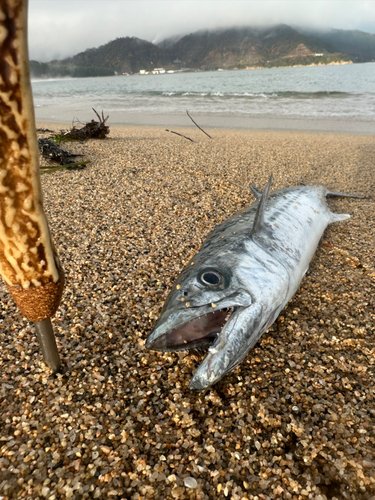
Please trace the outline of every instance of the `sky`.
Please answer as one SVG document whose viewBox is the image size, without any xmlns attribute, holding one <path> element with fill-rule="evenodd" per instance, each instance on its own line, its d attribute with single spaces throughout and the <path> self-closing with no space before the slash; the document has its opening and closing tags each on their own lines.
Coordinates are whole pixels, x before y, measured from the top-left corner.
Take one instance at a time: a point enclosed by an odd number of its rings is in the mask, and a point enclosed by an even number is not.
<svg viewBox="0 0 375 500">
<path fill-rule="evenodd" d="M 294 26 L 321 28 L 354 29 L 375 33 L 375 0 L 29 0 L 29 46 L 30 58 L 40 61 L 47 61 L 71 56 L 90 48 L 99 46 L 120 37 L 133 36 L 156 43 L 170 36 L 190 33 L 202 29 L 211 29 L 236 26 L 257 26 L 283 23 Z"/>
</svg>

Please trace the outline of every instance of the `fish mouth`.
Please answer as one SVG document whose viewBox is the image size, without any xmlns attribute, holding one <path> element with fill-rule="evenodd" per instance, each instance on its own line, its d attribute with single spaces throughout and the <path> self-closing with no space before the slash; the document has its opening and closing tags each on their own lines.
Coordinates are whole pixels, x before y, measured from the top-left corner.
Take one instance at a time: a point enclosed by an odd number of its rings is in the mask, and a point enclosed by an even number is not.
<svg viewBox="0 0 375 500">
<path fill-rule="evenodd" d="M 174 329 L 167 332 L 151 342 L 147 347 L 154 350 L 169 352 L 192 350 L 200 350 L 210 348 L 218 339 L 222 330 L 229 320 L 236 308 L 231 307 L 217 310 L 195 318 Z"/>
</svg>

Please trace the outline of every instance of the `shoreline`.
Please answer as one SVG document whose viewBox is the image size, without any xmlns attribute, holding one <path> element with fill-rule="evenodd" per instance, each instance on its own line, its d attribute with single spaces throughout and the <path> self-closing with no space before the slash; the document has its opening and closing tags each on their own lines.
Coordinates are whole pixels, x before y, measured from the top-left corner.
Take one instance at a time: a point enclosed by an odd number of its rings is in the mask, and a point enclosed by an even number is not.
<svg viewBox="0 0 375 500">
<path fill-rule="evenodd" d="M 335 65 L 358 64 L 365 64 L 369 62 L 375 62 L 373 61 L 367 61 L 355 62 L 351 60 L 340 60 L 327 63 L 320 62 L 305 64 L 299 64 L 267 66 L 250 66 L 239 68 L 240 67 L 211 69 L 193 68 L 188 68 L 172 70 L 172 74 L 191 73 L 220 72 L 227 71 L 257 70 L 302 67 L 329 66 Z M 110 78 L 120 76 L 145 76 L 157 74 L 163 75 L 169 73 L 170 69 L 165 68 L 165 72 L 161 73 L 153 73 L 152 70 L 144 73 L 136 72 L 138 73 L 128 73 L 105 75 L 101 75 L 74 77 L 75 76 L 63 77 L 57 75 L 49 77 L 39 77 L 31 75 L 31 81 L 48 80 L 52 78 L 60 79 L 61 78 L 77 79 L 84 78 Z"/>
<path fill-rule="evenodd" d="M 362 63 L 355 63 L 351 60 L 341 60 L 337 61 L 333 61 L 328 63 L 321 63 L 321 62 L 306 64 L 299 64 L 284 66 L 250 66 L 242 69 L 249 70 L 279 68 L 284 68 L 305 67 L 328 66 L 338 65 L 357 64 L 364 64 Z M 240 68 L 234 68 L 230 70 L 237 70 Z M 223 69 L 219 71 L 228 71 Z"/>
<path fill-rule="evenodd" d="M 194 113 L 194 120 L 203 128 L 208 128 L 225 130 L 282 131 L 366 135 L 375 135 L 375 120 L 351 119 L 347 120 L 331 118 L 323 118 L 279 116 L 240 116 L 204 114 Z M 197 128 L 185 114 L 155 114 L 127 113 L 120 111 L 111 111 L 104 114 L 109 116 L 108 124 L 114 126 L 123 126 L 158 127 L 169 128 L 174 127 Z M 57 109 L 47 112 L 38 107 L 35 111 L 37 123 L 51 123 L 72 125 L 73 117 L 77 117 L 81 123 L 85 123 L 96 118 L 91 110 L 83 112 L 79 110 L 65 110 Z"/>
</svg>

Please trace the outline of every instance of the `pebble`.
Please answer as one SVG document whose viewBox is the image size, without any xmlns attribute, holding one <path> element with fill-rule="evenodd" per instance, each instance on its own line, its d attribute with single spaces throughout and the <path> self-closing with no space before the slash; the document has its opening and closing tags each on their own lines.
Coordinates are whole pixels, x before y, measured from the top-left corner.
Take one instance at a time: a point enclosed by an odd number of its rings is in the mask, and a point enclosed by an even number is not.
<svg viewBox="0 0 375 500">
<path fill-rule="evenodd" d="M 194 489 L 197 488 L 198 484 L 196 480 L 192 477 L 186 477 L 184 480 L 184 485 L 188 488 Z"/>
<path fill-rule="evenodd" d="M 184 132 L 197 142 L 192 143 L 158 128 L 112 127 L 109 139 L 63 145 L 92 161 L 84 171 L 61 171 L 42 176 L 45 207 L 57 249 L 66 272 L 66 289 L 53 323 L 65 371 L 53 378 L 42 361 L 34 328 L 18 312 L 4 285 L 0 287 L 0 495 L 7 499 L 64 499 L 83 500 L 97 498 L 148 500 L 227 498 L 233 500 L 305 499 L 320 500 L 369 500 L 375 496 L 375 428 L 374 382 L 375 360 L 374 179 L 375 144 L 372 136 L 229 130 L 212 130 L 212 142 L 194 127 Z M 334 212 L 351 214 L 351 219 L 329 226 L 298 292 L 238 368 L 205 393 L 190 392 L 190 378 L 202 358 L 196 353 L 161 353 L 145 350 L 144 343 L 161 311 L 164 300 L 183 267 L 192 260 L 211 228 L 255 200 L 247 186 L 251 183 L 262 189 L 272 172 L 275 189 L 300 183 L 323 184 L 332 190 L 365 194 L 365 200 L 335 199 L 328 201 Z M 198 483 L 194 488 L 186 484 L 189 477 Z"/>
</svg>

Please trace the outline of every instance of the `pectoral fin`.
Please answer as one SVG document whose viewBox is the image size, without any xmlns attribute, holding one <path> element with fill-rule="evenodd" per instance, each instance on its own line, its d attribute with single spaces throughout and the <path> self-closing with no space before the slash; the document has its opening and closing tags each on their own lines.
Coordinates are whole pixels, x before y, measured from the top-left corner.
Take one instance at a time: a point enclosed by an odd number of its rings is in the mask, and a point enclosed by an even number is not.
<svg viewBox="0 0 375 500">
<path fill-rule="evenodd" d="M 333 222 L 337 222 L 349 219 L 350 217 L 351 216 L 347 214 L 343 214 L 331 213 L 330 220 L 331 224 Z"/>
</svg>

